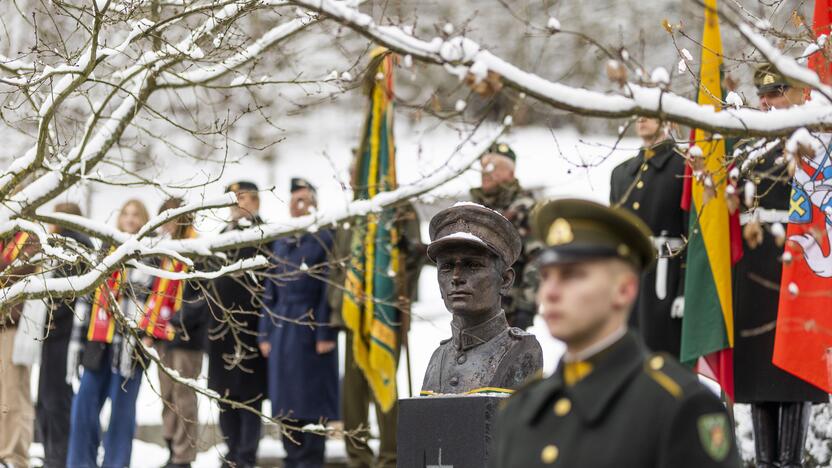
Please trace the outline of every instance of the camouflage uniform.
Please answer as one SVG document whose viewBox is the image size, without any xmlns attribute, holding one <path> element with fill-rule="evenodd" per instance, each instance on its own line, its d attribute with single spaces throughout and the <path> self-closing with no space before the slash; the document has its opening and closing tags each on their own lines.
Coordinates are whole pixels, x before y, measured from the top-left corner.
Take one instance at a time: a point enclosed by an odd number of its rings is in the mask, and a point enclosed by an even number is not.
<svg viewBox="0 0 832 468">
<path fill-rule="evenodd" d="M 522 188 L 517 180 L 502 184 L 494 193 L 486 193 L 480 188 L 472 189 L 470 193 L 473 202 L 483 205 L 500 213 L 510 221 L 518 231 L 523 241 L 523 248 L 520 256 L 513 266 L 515 273 L 515 281 L 508 296 L 503 296 L 503 308 L 505 312 L 510 326 L 526 329 L 532 325 L 536 312 L 535 293 L 537 282 L 537 272 L 532 260 L 542 245 L 531 236 L 529 225 L 529 214 L 535 203 L 532 193 Z"/>
</svg>

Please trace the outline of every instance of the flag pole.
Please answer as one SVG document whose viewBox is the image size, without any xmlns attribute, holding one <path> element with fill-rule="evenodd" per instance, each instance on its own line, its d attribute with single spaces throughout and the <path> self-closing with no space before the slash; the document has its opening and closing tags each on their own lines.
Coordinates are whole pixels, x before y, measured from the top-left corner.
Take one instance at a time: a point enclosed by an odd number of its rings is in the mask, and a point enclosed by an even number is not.
<svg viewBox="0 0 832 468">
<path fill-rule="evenodd" d="M 409 334 L 409 329 L 405 333 L 405 340 L 403 346 L 405 350 L 406 366 L 406 370 L 408 389 L 408 397 L 413 397 L 412 382 L 412 371 L 410 354 L 409 339 L 407 338 Z"/>
</svg>

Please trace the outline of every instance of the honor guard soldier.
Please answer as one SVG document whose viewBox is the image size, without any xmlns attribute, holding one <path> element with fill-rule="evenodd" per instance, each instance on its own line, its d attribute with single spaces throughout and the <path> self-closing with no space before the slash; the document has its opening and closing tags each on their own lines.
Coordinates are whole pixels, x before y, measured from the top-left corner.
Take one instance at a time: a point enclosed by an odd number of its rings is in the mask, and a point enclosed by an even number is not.
<svg viewBox="0 0 832 468">
<path fill-rule="evenodd" d="M 628 315 L 637 296 L 641 273 L 653 264 L 656 254 L 648 229 L 633 213 L 584 200 L 564 199 L 539 204 L 532 213 L 532 233 L 546 245 L 538 258 L 540 282 L 537 297 L 542 315 L 552 336 L 566 343 L 566 352 L 553 376 L 527 384 L 509 399 L 497 419 L 490 461 L 491 468 L 560 466 L 603 468 L 607 467 L 672 468 L 740 467 L 731 422 L 721 401 L 692 374 L 667 353 L 650 353 L 636 335 L 627 330 Z"/>
<path fill-rule="evenodd" d="M 612 206 L 620 206 L 636 214 L 651 229 L 653 242 L 659 254 L 656 267 L 645 272 L 631 318 L 630 325 L 636 327 L 649 349 L 655 351 L 665 351 L 678 358 L 681 344 L 681 327 L 684 303 L 684 258 L 677 253 L 684 245 L 682 238 L 686 235 L 688 227 L 688 215 L 681 207 L 686 159 L 670 136 L 668 126 L 657 119 L 639 117 L 635 122 L 636 132 L 644 144 L 638 155 L 617 166 L 613 171 L 611 178 L 610 202 Z"/>
<path fill-rule="evenodd" d="M 829 396 L 822 390 L 776 367 L 772 362 L 779 299 L 782 265 L 780 259 L 785 249 L 773 235 L 771 227 L 778 223 L 784 226 L 788 223 L 792 180 L 785 165 L 775 161 L 783 156 L 784 144 L 782 140 L 753 140 L 737 147 L 735 164 L 741 171 L 739 186 L 744 187 L 750 180 L 756 187 L 756 193 L 746 211 L 739 215 L 744 232 L 743 256 L 735 266 L 733 295 L 735 334 L 734 362 L 735 402 L 751 404 L 757 467 L 802 467 L 803 452 L 811 411 L 811 403 L 826 403 Z M 754 81 L 763 111 L 786 108 L 804 103 L 804 88 L 786 79 L 768 63 L 755 70 Z"/>
</svg>

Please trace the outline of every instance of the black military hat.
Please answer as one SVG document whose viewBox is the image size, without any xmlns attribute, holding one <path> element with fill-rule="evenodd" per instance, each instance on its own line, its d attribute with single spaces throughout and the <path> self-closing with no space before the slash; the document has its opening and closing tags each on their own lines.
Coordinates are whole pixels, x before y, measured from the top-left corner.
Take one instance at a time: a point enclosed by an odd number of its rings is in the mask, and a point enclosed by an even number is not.
<svg viewBox="0 0 832 468">
<path fill-rule="evenodd" d="M 516 162 L 516 155 L 509 145 L 505 143 L 501 142 L 496 142 L 489 147 L 489 149 L 482 155 L 484 156 L 487 154 L 497 154 L 508 158 L 515 162 Z"/>
<path fill-rule="evenodd" d="M 298 178 L 292 178 L 291 181 L 290 192 L 293 193 L 296 191 L 303 189 L 309 189 L 311 192 L 316 193 L 316 189 L 311 183 L 306 180 L 302 178 L 296 177 Z"/>
<path fill-rule="evenodd" d="M 227 186 L 225 192 L 251 191 L 255 192 L 259 190 L 257 185 L 255 183 L 248 181 L 238 181 Z"/>
<path fill-rule="evenodd" d="M 462 202 L 439 212 L 430 220 L 429 233 L 431 241 L 427 248 L 427 255 L 434 262 L 439 251 L 447 246 L 465 244 L 482 246 L 504 260 L 507 266 L 513 265 L 521 253 L 522 243 L 520 236 L 516 229 L 505 217 L 493 210 L 478 204 L 467 202 Z"/>
<path fill-rule="evenodd" d="M 656 257 L 649 228 L 637 216 L 622 208 L 613 208 L 587 200 L 573 199 L 561 199 L 539 202 L 532 211 L 531 218 L 532 234 L 547 246 L 540 254 L 537 260 L 540 265 L 577 262 L 598 258 L 620 258 L 631 263 L 640 270 L 644 270 L 652 264 Z"/>
<path fill-rule="evenodd" d="M 798 86 L 795 82 L 788 79 L 781 74 L 774 66 L 769 63 L 765 63 L 757 68 L 754 73 L 754 85 L 756 86 L 758 95 L 760 95 L 778 90 L 782 91 L 790 87 Z"/>
</svg>

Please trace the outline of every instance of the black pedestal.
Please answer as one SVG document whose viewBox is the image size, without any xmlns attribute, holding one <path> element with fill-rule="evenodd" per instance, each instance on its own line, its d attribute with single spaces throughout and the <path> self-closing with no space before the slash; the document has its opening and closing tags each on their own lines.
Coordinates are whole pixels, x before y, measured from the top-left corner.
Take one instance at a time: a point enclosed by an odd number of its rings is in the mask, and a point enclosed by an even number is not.
<svg viewBox="0 0 832 468">
<path fill-rule="evenodd" d="M 484 468 L 487 463 L 494 420 L 500 404 L 507 396 L 477 395 L 468 396 L 435 396 L 399 399 L 397 453 L 397 468 Z"/>
</svg>

